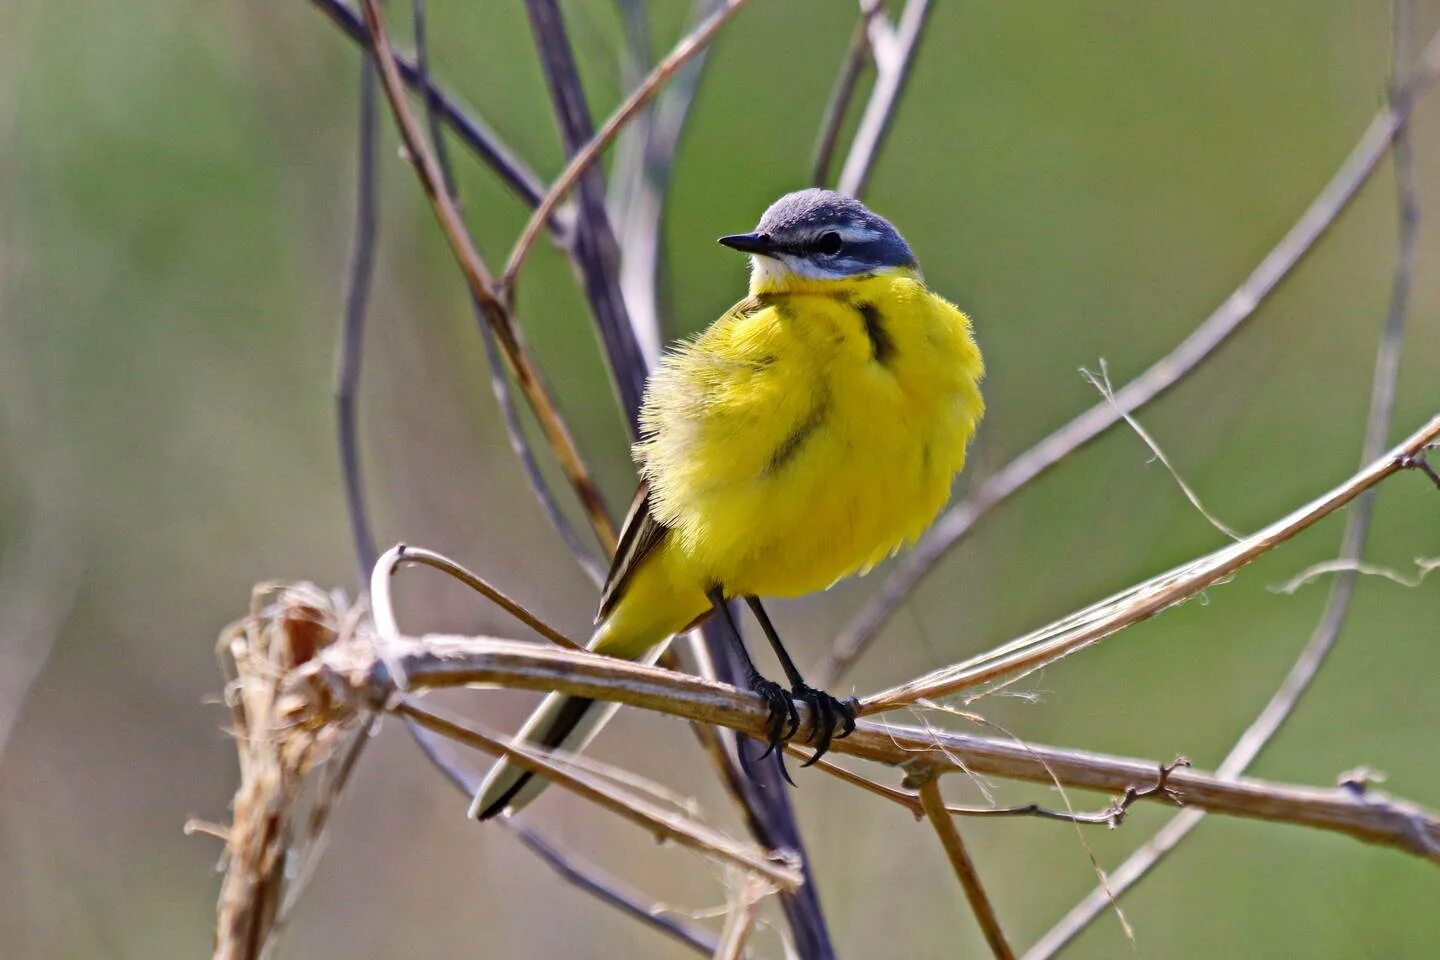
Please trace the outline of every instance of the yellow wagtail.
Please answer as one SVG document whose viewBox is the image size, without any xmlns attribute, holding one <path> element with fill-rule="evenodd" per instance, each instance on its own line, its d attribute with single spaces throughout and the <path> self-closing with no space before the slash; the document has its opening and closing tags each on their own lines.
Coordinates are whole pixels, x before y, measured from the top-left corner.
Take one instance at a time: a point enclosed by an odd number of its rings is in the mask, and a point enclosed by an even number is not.
<svg viewBox="0 0 1440 960">
<path fill-rule="evenodd" d="M 965 314 L 927 288 L 908 244 L 891 224 L 852 198 L 811 188 L 784 196 L 767 209 L 754 232 L 724 237 L 718 242 L 751 255 L 750 293 L 702 334 L 665 357 L 648 382 L 635 452 L 642 477 L 601 597 L 591 650 L 628 659 L 655 658 L 672 636 L 717 611 L 732 635 L 752 688 L 770 703 L 768 734 L 772 751 L 798 730 L 797 698 L 811 707 L 816 758 L 854 727 L 854 706 L 805 685 L 757 597 L 806 595 L 869 568 L 920 536 L 946 501 L 984 407 L 978 384 L 984 367 Z M 521 730 L 518 739 L 551 749 L 582 750 L 616 706 L 551 693 Z M 501 760 L 490 771 L 469 812 L 482 819 L 523 806 L 542 790 L 546 781 Z M 748 656 L 725 601 L 744 596 L 785 671 L 791 691 L 761 676 Z"/>
</svg>

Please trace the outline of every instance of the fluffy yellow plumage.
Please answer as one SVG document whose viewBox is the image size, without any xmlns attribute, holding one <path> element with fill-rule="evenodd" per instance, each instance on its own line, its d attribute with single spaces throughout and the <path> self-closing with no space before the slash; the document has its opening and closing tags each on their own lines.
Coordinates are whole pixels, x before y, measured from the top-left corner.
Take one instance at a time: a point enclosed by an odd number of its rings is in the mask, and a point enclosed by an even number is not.
<svg viewBox="0 0 1440 960">
<path fill-rule="evenodd" d="M 649 383 L 641 423 L 647 439 L 636 447 L 653 517 L 670 532 L 639 565 L 599 627 L 593 649 L 634 658 L 708 611 L 707 589 L 719 583 L 728 595 L 793 596 L 821 590 L 849 574 L 863 572 L 921 534 L 944 503 L 984 406 L 978 387 L 983 365 L 965 314 L 926 288 L 914 271 L 902 269 L 860 279 L 816 280 L 757 272 L 750 297 L 736 305 L 702 335 L 665 358 Z"/>
<path fill-rule="evenodd" d="M 893 226 L 850 198 L 819 189 L 785 196 L 768 210 L 755 233 L 723 238 L 722 243 L 753 255 L 750 294 L 696 339 L 664 357 L 648 384 L 640 422 L 644 439 L 634 447 L 643 480 L 621 535 L 590 647 L 628 660 L 656 655 L 670 637 L 718 608 L 729 619 L 721 597 L 749 599 L 792 684 L 790 696 L 749 666 L 751 683 L 772 705 L 771 746 L 796 731 L 794 698 L 804 699 L 816 713 L 817 759 L 838 727 L 848 733 L 854 710 L 805 685 L 755 597 L 809 594 L 871 567 L 919 536 L 943 505 L 984 408 L 978 385 L 984 367 L 966 315 L 924 285 L 912 253 Z M 551 748 L 581 749 L 614 710 L 582 699 L 551 694 L 521 730 L 519 738 Z M 501 762 L 489 774 L 470 811 L 482 819 L 523 805 L 543 788 L 543 781 Z"/>
</svg>

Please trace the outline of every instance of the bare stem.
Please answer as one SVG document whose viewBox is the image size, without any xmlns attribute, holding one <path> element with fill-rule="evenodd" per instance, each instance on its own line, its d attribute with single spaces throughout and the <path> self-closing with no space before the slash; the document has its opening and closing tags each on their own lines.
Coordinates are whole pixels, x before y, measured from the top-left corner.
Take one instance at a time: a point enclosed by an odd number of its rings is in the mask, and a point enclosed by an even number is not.
<svg viewBox="0 0 1440 960">
<path fill-rule="evenodd" d="M 950 860 L 952 866 L 994 956 L 1003 960 L 1014 960 L 1015 955 L 1010 947 L 976 868 L 945 804 L 939 786 L 939 777 L 929 776 L 919 790 L 920 802 Z"/>
<path fill-rule="evenodd" d="M 910 72 L 931 7 L 930 0 L 908 0 L 895 27 L 890 29 L 883 16 L 868 17 L 871 40 L 870 46 L 876 67 L 876 81 L 840 175 L 837 190 L 842 193 L 857 197 L 863 192 L 880 149 L 887 135 Z"/>
<path fill-rule="evenodd" d="M 418 65 L 396 54 L 397 66 L 405 84 L 428 93 L 435 101 L 441 118 L 482 162 L 498 175 L 503 183 L 531 208 L 538 204 L 545 191 L 545 185 L 486 125 L 462 107 L 455 96 L 422 78 Z M 363 47 L 370 47 L 370 33 L 361 15 L 344 0 L 309 0 L 313 5 L 323 13 L 349 38 Z M 551 228 L 563 233 L 560 216 L 551 217 Z"/>
<path fill-rule="evenodd" d="M 888 710 L 926 700 L 934 700 L 1005 677 L 1009 682 L 1150 617 L 1208 588 L 1343 506 L 1390 475 L 1410 466 L 1416 456 L 1440 435 L 1440 415 L 1436 416 L 1389 453 L 1369 464 L 1345 482 L 1252 535 L 1142 583 L 1040 629 L 962 663 L 953 665 L 863 699 L 861 712 Z"/>
<path fill-rule="evenodd" d="M 1397 0 L 1395 5 L 1393 109 L 1400 121 L 1392 140 L 1398 199 L 1398 250 L 1391 295 L 1377 356 L 1362 454 L 1362 464 L 1380 456 L 1391 428 L 1409 297 L 1412 286 L 1419 221 L 1419 213 L 1408 132 L 1412 97 L 1402 79 L 1401 65 L 1408 32 L 1408 2 Z M 1279 732 L 1313 682 L 1337 642 L 1348 614 L 1359 576 L 1353 565 L 1361 561 L 1373 511 L 1375 491 L 1363 493 L 1348 515 L 1338 559 L 1351 566 L 1336 575 L 1319 622 L 1278 689 L 1225 757 L 1217 771 L 1223 777 L 1241 776 Z M 1046 960 L 1058 953 L 1180 844 L 1206 816 L 1203 810 L 1186 810 L 1175 816 L 1107 876 L 1107 886 L 1094 888 L 1028 950 L 1025 960 Z"/>
<path fill-rule="evenodd" d="M 763 737 L 768 707 L 758 695 L 694 676 L 596 654 L 503 639 L 431 635 L 396 645 L 395 654 L 414 692 L 468 686 L 528 689 L 608 700 L 736 730 L 748 736 Z M 1402 850 L 1440 864 L 1440 815 L 1375 791 L 1309 787 L 1248 778 L 1228 778 L 1189 769 L 1178 769 L 1167 775 L 1165 789 L 1139 799 L 1201 808 L 1214 812 L 1325 829 Z M 976 774 L 1118 794 L 1155 778 L 1158 762 L 927 728 L 892 724 L 864 718 L 851 735 L 832 744 L 832 751 L 891 765 L 924 766 L 938 773 L 966 769 Z M 358 641 L 326 650 L 323 660 L 324 672 L 368 702 L 383 702 L 391 689 L 387 670 L 370 643 Z M 800 705 L 803 737 L 812 722 L 807 707 Z"/>
<path fill-rule="evenodd" d="M 831 164 L 838 142 L 839 134 L 854 94 L 859 77 L 869 54 L 869 37 L 870 21 L 880 9 L 879 0 L 866 0 L 861 5 L 861 11 L 821 122 L 821 129 L 815 149 L 810 180 L 813 185 L 823 187 L 829 178 Z"/>
<path fill-rule="evenodd" d="M 604 579 L 604 570 L 559 506 L 522 426 L 506 374 L 505 363 L 486 318 L 484 306 L 472 296 L 471 302 L 484 348 L 492 392 L 499 408 L 511 448 L 542 511 L 585 573 L 598 585 Z M 441 173 L 444 187 L 452 203 L 458 204 L 458 193 L 444 136 L 442 99 L 431 81 L 429 71 L 427 18 L 425 0 L 412 0 L 415 64 L 419 85 L 425 94 L 423 100 L 431 145 Z M 372 548 L 367 567 L 373 565 L 374 553 Z"/>
<path fill-rule="evenodd" d="M 647 367 L 652 367 L 659 357 L 665 334 L 661 303 L 663 255 L 663 214 L 679 145 L 710 53 L 708 46 L 683 67 L 653 104 L 643 128 L 633 125 L 627 131 L 635 141 L 622 163 L 617 159 L 607 203 L 616 219 L 621 262 L 619 279 L 638 346 Z M 723 0 L 697 0 L 693 21 L 697 24 Z M 636 51 L 637 62 L 648 63 L 648 51 Z"/>
<path fill-rule="evenodd" d="M 1182 757 L 1159 767 L 1155 784 L 1146 788 L 1131 784 L 1105 808 L 1091 812 L 1062 811 L 1046 808 L 1034 803 L 1005 806 L 982 806 L 947 804 L 945 808 L 952 815 L 976 818 L 1000 818 L 1029 817 L 1081 825 L 1101 825 L 1113 828 L 1120 826 L 1134 803 L 1166 790 L 1169 776 L 1176 769 L 1189 766 L 1189 761 Z M 918 793 L 888 786 L 822 758 L 815 765 L 838 779 L 887 799 L 908 810 L 918 819 L 925 814 Z M 787 753 L 803 758 L 813 756 L 812 751 L 787 744 Z"/>
<path fill-rule="evenodd" d="M 355 223 L 343 321 L 338 343 L 334 393 L 337 435 L 350 525 L 362 583 L 376 560 L 377 549 L 364 490 L 357 417 L 358 389 L 361 375 L 365 325 L 372 282 L 376 228 L 376 76 L 374 63 L 367 57 L 362 62 L 359 90 L 360 105 L 357 156 Z"/>
<path fill-rule="evenodd" d="M 619 252 L 605 203 L 604 173 L 597 167 L 590 167 L 577 179 L 575 237 L 567 252 L 583 289 L 602 343 L 609 373 L 617 390 L 632 434 L 638 431 L 638 415 L 647 369 L 639 347 L 619 282 Z M 525 0 L 540 65 L 544 72 L 567 157 L 579 152 L 594 136 L 594 127 L 559 0 Z M 502 284 L 501 296 L 512 309 L 516 306 L 512 287 Z"/>
<path fill-rule="evenodd" d="M 378 0 L 364 0 L 365 17 L 373 39 L 372 48 L 385 90 L 404 143 L 422 185 L 469 286 L 472 297 L 480 304 L 515 379 L 526 397 L 606 551 L 614 550 L 615 532 L 603 502 L 574 441 L 522 341 L 508 310 L 495 295 L 492 280 L 443 184 L 443 175 L 408 103 Z M 533 223 L 544 224 L 554 206 Z"/>
<path fill-rule="evenodd" d="M 1124 413 L 1135 411 L 1171 389 L 1231 338 L 1287 274 L 1297 265 L 1355 197 L 1390 147 L 1403 121 L 1392 105 L 1380 109 L 1344 162 L 1306 211 L 1239 287 L 1177 347 L 1115 393 L 1113 402 L 1102 400 L 1028 449 L 979 485 L 969 497 L 949 509 L 912 550 L 902 557 L 882 585 L 838 634 L 825 661 L 815 670 L 820 684 L 831 687 L 865 653 L 889 619 L 949 551 L 968 535 L 981 518 L 1034 480 L 1121 421 Z M 1412 98 L 1429 88 L 1440 71 L 1440 36 L 1434 36 L 1403 92 Z"/>
<path fill-rule="evenodd" d="M 802 875 L 795 864 L 733 839 L 685 815 L 667 810 L 639 796 L 617 789 L 598 778 L 556 763 L 549 754 L 517 741 L 506 741 L 471 724 L 420 708 L 402 699 L 391 710 L 441 735 L 505 759 L 519 768 L 536 774 L 644 828 L 661 841 L 671 840 L 763 877 L 783 889 L 794 889 L 803 883 Z"/>
<path fill-rule="evenodd" d="M 643 82 L 614 112 L 591 141 L 575 154 L 541 201 L 512 250 L 501 277 L 500 288 L 508 297 L 512 293 L 516 276 L 546 220 L 560 202 L 564 200 L 577 181 L 626 124 L 658 91 L 671 76 L 706 45 L 726 22 L 745 4 L 746 0 L 728 0 L 723 6 L 678 43 L 666 57 L 661 60 Z"/>
</svg>

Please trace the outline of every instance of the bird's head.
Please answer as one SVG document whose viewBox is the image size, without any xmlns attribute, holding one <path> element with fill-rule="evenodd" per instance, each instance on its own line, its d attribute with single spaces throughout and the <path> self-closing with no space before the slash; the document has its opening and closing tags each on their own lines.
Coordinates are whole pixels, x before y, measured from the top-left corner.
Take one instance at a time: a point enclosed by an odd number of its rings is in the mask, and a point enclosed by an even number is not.
<svg viewBox="0 0 1440 960">
<path fill-rule="evenodd" d="M 722 237 L 719 243 L 751 255 L 752 268 L 751 293 L 758 293 L 801 286 L 812 282 L 839 281 L 900 270 L 917 271 L 919 265 L 905 240 L 890 222 L 874 213 L 857 200 L 829 190 L 814 188 L 786 194 L 769 207 L 753 232 Z"/>
</svg>

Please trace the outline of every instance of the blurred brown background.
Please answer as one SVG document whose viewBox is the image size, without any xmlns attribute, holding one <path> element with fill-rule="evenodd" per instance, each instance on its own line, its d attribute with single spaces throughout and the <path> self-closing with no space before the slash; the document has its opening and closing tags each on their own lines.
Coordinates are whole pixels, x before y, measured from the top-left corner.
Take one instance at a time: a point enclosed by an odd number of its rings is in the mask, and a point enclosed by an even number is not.
<svg viewBox="0 0 1440 960">
<path fill-rule="evenodd" d="M 275 577 L 356 586 L 331 421 L 331 377 L 353 201 L 357 50 L 305 2 L 100 4 L 7 0 L 0 40 L 0 936 L 6 957 L 196 957 L 210 948 L 217 843 L 180 834 L 187 817 L 223 818 L 236 775 L 212 648 L 218 628 L 244 612 L 252 583 Z M 1383 101 L 1390 67 L 1390 6 L 1384 1 L 941 3 L 866 198 L 907 233 L 933 285 L 971 312 L 989 363 L 989 411 L 966 477 L 983 476 L 1095 398 L 1076 370 L 1105 358 L 1118 384 L 1172 346 L 1248 273 L 1321 187 Z M 587 631 L 594 594 L 536 509 L 504 440 L 462 284 L 408 169 L 385 122 L 381 238 L 361 417 L 380 539 L 427 544 L 472 564 L 576 636 Z M 1241 336 L 1141 418 L 1217 515 L 1250 530 L 1344 478 L 1355 466 L 1394 256 L 1394 185 L 1388 165 Z M 683 950 L 564 885 L 508 836 L 463 820 L 464 804 L 392 724 L 366 756 L 282 957 L 677 957 Z M 973 653 L 1222 542 L 1130 432 L 1119 428 L 1005 507 L 935 573 L 852 678 L 862 692 Z M 1210 594 L 1031 679 L 1039 701 L 984 700 L 985 716 L 1035 740 L 1213 766 L 1274 687 L 1314 624 L 1326 586 L 1279 597 L 1268 588 L 1336 551 L 1341 523 L 1333 518 Z M 1322 832 L 1216 818 L 1124 904 L 1145 957 L 1430 957 L 1440 936 L 1435 865 Z M 744 291 L 744 264 L 712 238 L 748 227 L 776 194 L 803 185 L 820 114 L 855 20 L 850 3 L 757 0 L 720 35 L 681 153 L 667 220 L 673 337 L 702 327 Z M 1388 773 L 1393 792 L 1440 807 L 1438 578 L 1412 590 L 1367 577 L 1334 660 L 1255 773 L 1319 785 L 1361 762 Z M 795 796 L 843 957 L 977 956 L 984 947 L 929 829 L 876 799 L 810 774 Z M 431 3 L 435 70 L 547 177 L 563 160 L 521 4 Z M 634 481 L 587 312 L 560 255 L 542 243 L 521 281 L 523 325 L 617 512 Z M 1073 827 L 1013 820 L 963 824 L 1012 938 L 1027 943 L 1095 882 Z M 717 870 L 552 791 L 532 815 L 572 849 L 682 910 L 722 904 Z M 1435 412 L 1440 371 L 1439 102 L 1421 101 L 1414 133 L 1424 221 L 1394 438 Z M 595 751 L 696 795 L 715 820 L 734 829 L 731 810 L 680 723 L 625 712 Z M 1368 558 L 1401 569 L 1440 550 L 1436 494 L 1413 474 L 1383 485 Z M 597 117 L 620 98 L 620 30 L 613 5 L 572 0 L 564 5 Z M 775 609 L 803 664 L 814 660 L 883 573 Z M 504 619 L 460 591 L 416 573 L 403 580 L 407 626 L 513 632 Z M 523 209 L 457 150 L 467 215 L 486 254 L 499 259 L 525 219 Z M 1168 814 L 1137 808 L 1120 831 L 1085 834 L 1102 864 L 1114 864 Z M 453 702 L 494 724 L 518 722 L 530 698 L 479 692 Z M 1127 956 L 1118 923 L 1107 916 L 1074 947 L 1073 957 Z M 691 4 L 654 0 L 657 48 L 676 36 Z M 1440 25 L 1440 3 L 1416 3 L 1415 49 Z M 995 797 L 1053 799 L 1049 791 L 995 784 Z M 954 780 L 954 801 L 982 802 L 979 790 Z M 780 956 L 776 934 L 760 933 L 757 953 Z"/>
</svg>

